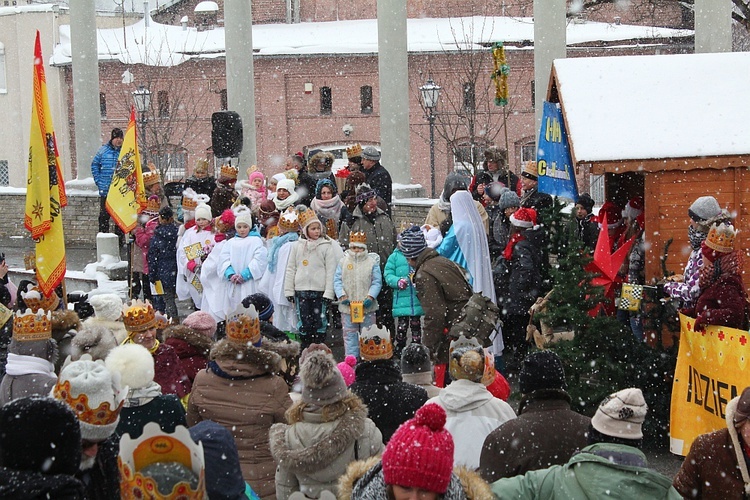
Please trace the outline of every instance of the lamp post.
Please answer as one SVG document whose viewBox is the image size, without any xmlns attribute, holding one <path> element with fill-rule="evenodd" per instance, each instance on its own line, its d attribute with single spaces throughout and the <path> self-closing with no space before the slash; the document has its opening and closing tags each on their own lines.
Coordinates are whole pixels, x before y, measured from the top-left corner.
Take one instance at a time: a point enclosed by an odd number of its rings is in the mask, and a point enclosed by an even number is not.
<svg viewBox="0 0 750 500">
<path fill-rule="evenodd" d="M 151 94 L 150 90 L 142 85 L 140 85 L 137 90 L 132 92 L 136 110 L 139 114 L 138 122 L 141 129 L 142 143 L 145 149 L 146 126 L 148 119 L 147 113 L 150 108 L 151 98 Z"/>
<path fill-rule="evenodd" d="M 428 113 L 427 117 L 429 122 L 430 130 L 430 155 L 431 177 L 431 197 L 435 199 L 436 193 L 434 147 L 434 135 L 435 111 L 439 98 L 441 87 L 435 84 L 431 78 L 428 78 L 427 82 L 420 88 L 423 104 Z"/>
</svg>

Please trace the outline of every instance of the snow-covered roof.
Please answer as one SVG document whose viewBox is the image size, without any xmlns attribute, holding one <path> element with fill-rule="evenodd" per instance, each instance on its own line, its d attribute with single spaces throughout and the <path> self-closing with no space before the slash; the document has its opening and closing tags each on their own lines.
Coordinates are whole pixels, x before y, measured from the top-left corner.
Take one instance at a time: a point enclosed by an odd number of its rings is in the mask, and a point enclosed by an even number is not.
<svg viewBox="0 0 750 500">
<path fill-rule="evenodd" d="M 225 56 L 224 28 L 200 31 L 194 28 L 184 29 L 180 26 L 163 25 L 150 21 L 148 29 L 142 19 L 128 28 L 98 29 L 98 52 L 100 61 L 114 60 L 127 64 L 144 64 L 158 66 L 176 65 L 192 58 L 212 58 Z M 378 48 L 377 19 L 289 24 L 253 25 L 253 44 L 255 53 L 261 55 L 338 54 L 376 54 Z M 465 17 L 461 18 L 437 18 L 407 19 L 408 51 L 413 52 L 435 52 L 456 50 L 470 46 L 486 46 L 497 40 L 512 44 L 526 45 L 534 39 L 533 18 L 487 17 Z M 594 42 L 614 42 L 632 40 L 659 39 L 690 36 L 693 31 L 652 27 L 589 22 L 585 23 L 570 23 L 567 28 L 567 43 L 573 45 Z M 56 46 L 50 62 L 53 66 L 71 63 L 70 25 L 61 25 L 60 30 L 60 43 Z"/>
<path fill-rule="evenodd" d="M 194 13 L 218 12 L 219 8 L 218 4 L 214 1 L 210 0 L 205 0 L 198 3 L 194 9 Z"/>
<path fill-rule="evenodd" d="M 750 110 L 750 101 L 745 97 L 750 79 L 750 52 L 727 53 L 580 58 L 558 59 L 554 63 L 558 93 L 565 112 L 567 129 L 575 161 L 580 164 L 601 161 L 736 155 L 750 154 L 750 138 L 746 125 Z"/>
<path fill-rule="evenodd" d="M 28 13 L 51 12 L 56 11 L 57 6 L 53 4 L 33 4 L 31 5 L 22 5 L 6 6 L 0 7 L 0 16 L 4 16 Z"/>
</svg>

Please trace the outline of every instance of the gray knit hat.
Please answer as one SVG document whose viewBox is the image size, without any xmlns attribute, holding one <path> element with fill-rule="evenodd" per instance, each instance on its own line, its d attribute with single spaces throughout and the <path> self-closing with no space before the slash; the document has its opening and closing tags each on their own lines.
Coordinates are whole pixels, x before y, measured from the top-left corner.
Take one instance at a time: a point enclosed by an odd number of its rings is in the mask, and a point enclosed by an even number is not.
<svg viewBox="0 0 750 500">
<path fill-rule="evenodd" d="M 306 403 L 321 406 L 332 404 L 344 398 L 347 392 L 347 387 L 342 375 L 338 369 L 337 364 L 332 355 L 322 350 L 315 350 L 307 354 L 300 370 L 300 379 L 302 383 L 302 401 Z"/>
<path fill-rule="evenodd" d="M 498 207 L 502 210 L 513 207 L 520 207 L 521 204 L 519 196 L 511 190 L 506 190 L 501 196 L 498 202 Z"/>
<path fill-rule="evenodd" d="M 721 215 L 722 210 L 717 200 L 712 196 L 702 196 L 695 200 L 688 210 L 688 213 L 691 218 L 697 222 L 703 222 Z"/>
<path fill-rule="evenodd" d="M 412 343 L 403 350 L 401 358 L 401 368 L 402 374 L 425 373 L 430 373 L 432 370 L 432 364 L 430 360 L 430 352 L 428 347 L 418 343 Z"/>
<path fill-rule="evenodd" d="M 602 434 L 617 438 L 635 440 L 643 438 L 642 425 L 646 417 L 648 408 L 641 390 L 636 388 L 628 388 L 607 396 L 600 404 L 591 422 L 593 428 Z"/>
<path fill-rule="evenodd" d="M 379 161 L 381 157 L 381 153 L 374 146 L 368 146 L 363 149 L 361 156 L 363 159 L 367 159 L 373 161 Z"/>
<path fill-rule="evenodd" d="M 403 254 L 407 259 L 412 258 L 416 258 L 427 246 L 425 237 L 420 227 L 415 225 L 402 232 L 400 236 L 399 248 Z"/>
</svg>

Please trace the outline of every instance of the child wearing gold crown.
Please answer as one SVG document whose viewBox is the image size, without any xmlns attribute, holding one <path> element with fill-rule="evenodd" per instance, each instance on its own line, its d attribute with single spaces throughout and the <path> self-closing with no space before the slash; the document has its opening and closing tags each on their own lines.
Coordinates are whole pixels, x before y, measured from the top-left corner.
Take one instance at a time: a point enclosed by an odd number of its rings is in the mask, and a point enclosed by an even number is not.
<svg viewBox="0 0 750 500">
<path fill-rule="evenodd" d="M 349 236 L 349 247 L 337 266 L 334 278 L 334 290 L 340 301 L 339 308 L 341 315 L 342 326 L 346 355 L 352 355 L 359 358 L 359 337 L 361 330 L 375 324 L 378 307 L 377 297 L 382 287 L 382 275 L 380 269 L 380 259 L 377 253 L 367 253 L 367 238 L 364 232 L 351 232 Z"/>
<path fill-rule="evenodd" d="M 303 237 L 293 244 L 289 258 L 284 280 L 284 293 L 288 301 L 296 306 L 302 347 L 306 348 L 313 343 L 324 343 L 327 325 L 327 308 L 335 297 L 333 283 L 337 260 L 335 243 L 323 233 L 322 225 L 312 209 L 307 208 L 298 212 L 299 223 Z"/>
<path fill-rule="evenodd" d="M 268 267 L 260 281 L 258 288 L 263 293 L 271 300 L 275 313 L 273 317 L 273 326 L 285 332 L 298 332 L 295 307 L 286 298 L 284 289 L 285 273 L 293 245 L 299 238 L 299 223 L 297 210 L 290 207 L 279 216 L 277 225 L 278 231 L 278 236 L 267 239 L 268 255 Z"/>
<path fill-rule="evenodd" d="M 701 245 L 703 263 L 699 275 L 699 283 L 700 293 L 694 310 L 690 315 L 696 318 L 694 330 L 702 330 L 707 325 L 719 325 L 746 330 L 747 297 L 742 278 L 743 263 L 742 252 L 734 249 L 736 234 L 733 224 L 718 223 L 711 226 L 707 237 Z"/>
</svg>

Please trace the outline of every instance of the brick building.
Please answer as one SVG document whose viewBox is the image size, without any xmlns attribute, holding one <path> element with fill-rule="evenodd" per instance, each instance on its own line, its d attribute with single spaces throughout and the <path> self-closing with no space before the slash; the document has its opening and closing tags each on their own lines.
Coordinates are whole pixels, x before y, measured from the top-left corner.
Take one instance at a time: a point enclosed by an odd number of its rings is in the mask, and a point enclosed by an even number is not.
<svg viewBox="0 0 750 500">
<path fill-rule="evenodd" d="M 260 24 L 253 27 L 258 167 L 269 176 L 279 171 L 286 155 L 301 150 L 328 148 L 338 152 L 351 143 L 379 144 L 379 98 L 377 51 L 377 27 L 374 19 L 329 22 Z M 419 88 L 430 77 L 443 88 L 437 113 L 435 166 L 438 188 L 449 171 L 476 163 L 483 147 L 495 144 L 505 147 L 503 108 L 493 106 L 494 89 L 488 75 L 493 70 L 489 47 L 494 40 L 505 41 L 510 69 L 510 105 L 506 110 L 511 164 L 515 169 L 534 155 L 533 58 L 533 22 L 530 18 L 490 17 L 408 19 L 409 42 L 411 182 L 430 186 L 428 123 L 420 103 Z M 147 31 L 142 20 L 126 29 L 99 30 L 102 137 L 106 137 L 112 127 L 125 125 L 135 86 L 144 85 L 151 90 L 152 103 L 144 133 L 145 150 L 158 165 L 168 166 L 168 178 L 179 179 L 189 175 L 197 159 L 210 156 L 210 113 L 227 108 L 223 32 L 220 24 L 208 30 L 187 26 L 157 24 L 153 19 Z M 569 56 L 648 54 L 690 50 L 688 31 L 578 20 L 568 24 Z M 69 83 L 71 76 L 64 29 L 53 59 Z M 409 2 L 409 13 L 434 12 L 434 2 Z M 330 6 L 340 5 L 334 0 L 315 2 L 315 17 L 326 18 Z M 364 3 L 359 15 L 366 16 L 369 3 Z M 72 118 L 72 93 L 68 97 L 69 114 Z M 75 165 L 75 144 L 71 139 L 70 148 Z M 300 6 L 300 12 L 307 12 L 307 1 Z M 257 5 L 278 5 L 270 0 Z M 476 8 L 476 1 L 461 9 Z M 254 16 L 262 14 L 264 9 L 255 9 Z"/>
</svg>

